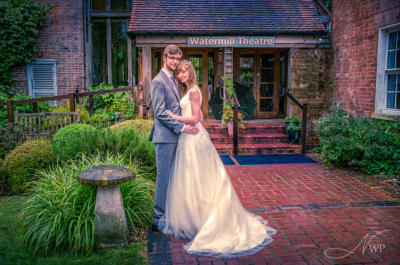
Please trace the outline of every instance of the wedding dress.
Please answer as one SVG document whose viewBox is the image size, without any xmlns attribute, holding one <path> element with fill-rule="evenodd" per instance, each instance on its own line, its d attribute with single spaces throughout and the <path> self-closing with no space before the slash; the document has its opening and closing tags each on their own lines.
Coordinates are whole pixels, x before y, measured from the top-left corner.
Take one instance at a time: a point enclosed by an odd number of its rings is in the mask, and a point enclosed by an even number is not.
<svg viewBox="0 0 400 265">
<path fill-rule="evenodd" d="M 243 207 L 231 183 L 230 178 L 207 132 L 201 124 L 196 123 L 199 133 L 195 135 L 182 133 L 179 139 L 168 188 L 166 200 L 166 214 L 160 219 L 159 229 L 165 234 L 171 234 L 178 238 L 190 238 L 190 242 L 183 246 L 184 250 L 188 253 L 198 255 L 205 255 L 221 257 L 235 257 L 243 255 L 250 255 L 258 251 L 272 241 L 271 237 L 277 231 L 268 226 L 266 221 L 260 217 L 249 212 Z M 180 105 L 183 116 L 192 116 L 189 91 L 181 98 Z M 199 90 L 197 86 L 192 88 Z"/>
</svg>

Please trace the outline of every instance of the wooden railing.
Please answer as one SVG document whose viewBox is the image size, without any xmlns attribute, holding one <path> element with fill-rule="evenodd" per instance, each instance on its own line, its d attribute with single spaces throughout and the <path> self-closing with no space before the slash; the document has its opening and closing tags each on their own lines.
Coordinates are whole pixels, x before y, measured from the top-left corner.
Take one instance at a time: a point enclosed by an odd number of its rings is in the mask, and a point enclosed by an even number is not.
<svg viewBox="0 0 400 265">
<path fill-rule="evenodd" d="M 301 136 L 300 141 L 302 146 L 302 150 L 301 148 L 303 154 L 306 153 L 306 145 L 307 117 L 307 111 L 308 103 L 306 102 L 303 103 L 301 102 L 297 99 L 286 89 L 284 89 L 284 93 L 297 105 L 302 109 L 302 113 L 301 132 Z"/>
<path fill-rule="evenodd" d="M 38 112 L 38 102 L 50 101 L 66 99 L 69 100 L 70 108 L 70 112 L 75 112 L 75 105 L 76 99 L 83 97 L 89 97 L 89 112 L 92 116 L 94 108 L 93 96 L 96 95 L 113 93 L 130 91 L 132 94 L 132 98 L 135 104 L 135 110 L 138 110 L 139 104 L 142 100 L 141 101 L 140 93 L 144 88 L 140 85 L 138 86 L 131 86 L 109 90 L 95 91 L 90 92 L 74 93 L 63 95 L 48 97 L 35 98 L 31 99 L 23 100 L 16 101 L 10 100 L 6 102 L 0 102 L 0 106 L 7 106 L 8 114 L 8 122 L 13 124 L 14 120 L 13 106 L 15 105 L 28 104 L 32 104 L 34 113 Z"/>
</svg>

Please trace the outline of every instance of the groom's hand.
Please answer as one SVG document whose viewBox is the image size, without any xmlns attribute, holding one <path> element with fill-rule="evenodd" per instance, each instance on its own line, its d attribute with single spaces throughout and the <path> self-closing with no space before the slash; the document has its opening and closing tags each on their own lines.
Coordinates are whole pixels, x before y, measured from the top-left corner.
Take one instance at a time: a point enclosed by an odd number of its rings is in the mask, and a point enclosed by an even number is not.
<svg viewBox="0 0 400 265">
<path fill-rule="evenodd" d="M 190 124 L 186 124 L 183 131 L 184 133 L 193 134 L 197 134 L 199 131 L 199 129 L 193 125 Z"/>
</svg>

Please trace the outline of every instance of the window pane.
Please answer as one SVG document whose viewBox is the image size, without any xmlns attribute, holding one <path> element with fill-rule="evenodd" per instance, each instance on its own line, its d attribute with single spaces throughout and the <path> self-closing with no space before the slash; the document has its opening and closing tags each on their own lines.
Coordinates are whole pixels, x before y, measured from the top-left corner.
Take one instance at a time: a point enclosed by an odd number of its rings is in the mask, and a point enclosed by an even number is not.
<svg viewBox="0 0 400 265">
<path fill-rule="evenodd" d="M 247 83 L 252 83 L 253 81 L 253 70 L 251 69 L 247 69 L 249 70 L 240 70 L 240 83 L 244 84 Z"/>
<path fill-rule="evenodd" d="M 162 65 L 161 60 L 162 62 L 161 56 L 161 52 L 155 52 L 155 75 L 156 75 L 160 72 L 161 68 L 161 63 Z"/>
<path fill-rule="evenodd" d="M 397 36 L 397 32 L 393 32 L 389 33 L 389 50 L 397 49 L 396 48 L 396 42 Z"/>
<path fill-rule="evenodd" d="M 393 75 L 388 75 L 388 86 L 387 91 L 396 91 L 396 75 L 391 74 Z"/>
<path fill-rule="evenodd" d="M 127 19 L 119 19 L 117 20 L 112 20 L 111 28 L 112 28 L 111 36 L 112 44 L 112 82 L 114 86 L 128 86 L 128 67 L 127 44 Z"/>
<path fill-rule="evenodd" d="M 387 68 L 390 69 L 395 67 L 395 51 L 389 51 L 388 53 Z"/>
<path fill-rule="evenodd" d="M 271 82 L 275 81 L 273 79 L 274 72 L 273 69 L 265 69 L 261 70 L 261 82 Z"/>
<path fill-rule="evenodd" d="M 266 85 L 261 85 L 260 94 L 261 97 L 272 97 L 273 95 L 273 84 L 264 84 Z"/>
<path fill-rule="evenodd" d="M 397 99 L 396 102 L 397 100 L 396 108 L 399 109 L 400 109 L 400 93 L 395 94 L 397 95 Z"/>
<path fill-rule="evenodd" d="M 189 59 L 192 63 L 193 67 L 194 67 L 196 75 L 196 78 L 198 82 L 199 88 L 202 89 L 202 55 L 200 54 L 196 54 L 194 55 L 189 55 Z"/>
<path fill-rule="evenodd" d="M 400 49 L 398 50 L 397 50 L 396 54 L 397 52 L 396 59 L 397 63 L 396 64 L 396 68 L 400 68 Z"/>
<path fill-rule="evenodd" d="M 395 104 L 395 97 L 396 93 L 388 93 L 387 96 L 387 108 L 394 108 Z"/>
<path fill-rule="evenodd" d="M 273 110 L 273 100 L 271 99 L 260 99 L 260 111 L 263 112 L 272 112 Z"/>
<path fill-rule="evenodd" d="M 114 10 L 120 11 L 125 10 L 129 10 L 129 6 L 128 5 L 129 1 L 127 0 L 110 0 L 111 2 L 111 10 L 116 11 Z"/>
<path fill-rule="evenodd" d="M 240 63 L 239 67 L 242 68 L 253 68 L 253 56 L 251 55 L 242 55 L 241 57 L 240 55 L 239 65 Z"/>
<path fill-rule="evenodd" d="M 92 70 L 93 86 L 97 86 L 101 83 L 107 83 L 108 74 L 107 63 L 107 47 L 106 20 L 94 20 L 92 28 Z"/>
<path fill-rule="evenodd" d="M 274 65 L 274 55 L 272 54 L 268 54 L 266 55 L 262 55 L 261 58 L 261 67 L 273 67 Z"/>
<path fill-rule="evenodd" d="M 97 11 L 105 11 L 106 9 L 106 0 L 92 0 L 92 10 Z"/>
</svg>

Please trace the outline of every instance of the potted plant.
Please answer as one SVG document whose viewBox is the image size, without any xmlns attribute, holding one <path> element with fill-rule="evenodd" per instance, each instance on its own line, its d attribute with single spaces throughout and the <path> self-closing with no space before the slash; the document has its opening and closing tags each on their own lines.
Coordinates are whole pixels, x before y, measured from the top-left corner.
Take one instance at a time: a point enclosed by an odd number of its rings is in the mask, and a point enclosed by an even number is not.
<svg viewBox="0 0 400 265">
<path fill-rule="evenodd" d="M 281 122 L 285 123 L 285 132 L 288 133 L 288 126 L 291 124 L 289 123 L 294 123 L 300 126 L 300 120 L 296 117 L 298 116 L 293 115 L 290 117 L 285 117 L 285 119 Z"/>
<path fill-rule="evenodd" d="M 294 121 L 291 121 L 288 126 L 287 131 L 288 131 L 289 139 L 290 143 L 294 143 L 294 144 L 298 143 L 300 132 L 300 122 L 298 123 Z"/>
<path fill-rule="evenodd" d="M 231 136 L 233 135 L 233 110 L 229 104 L 225 104 L 223 108 L 224 111 L 222 112 L 224 113 L 222 119 L 224 127 L 225 126 L 227 126 L 228 130 L 228 135 Z M 243 115 L 239 110 L 238 115 L 238 122 L 239 128 L 244 128 L 243 121 L 242 123 L 243 117 Z"/>
</svg>

